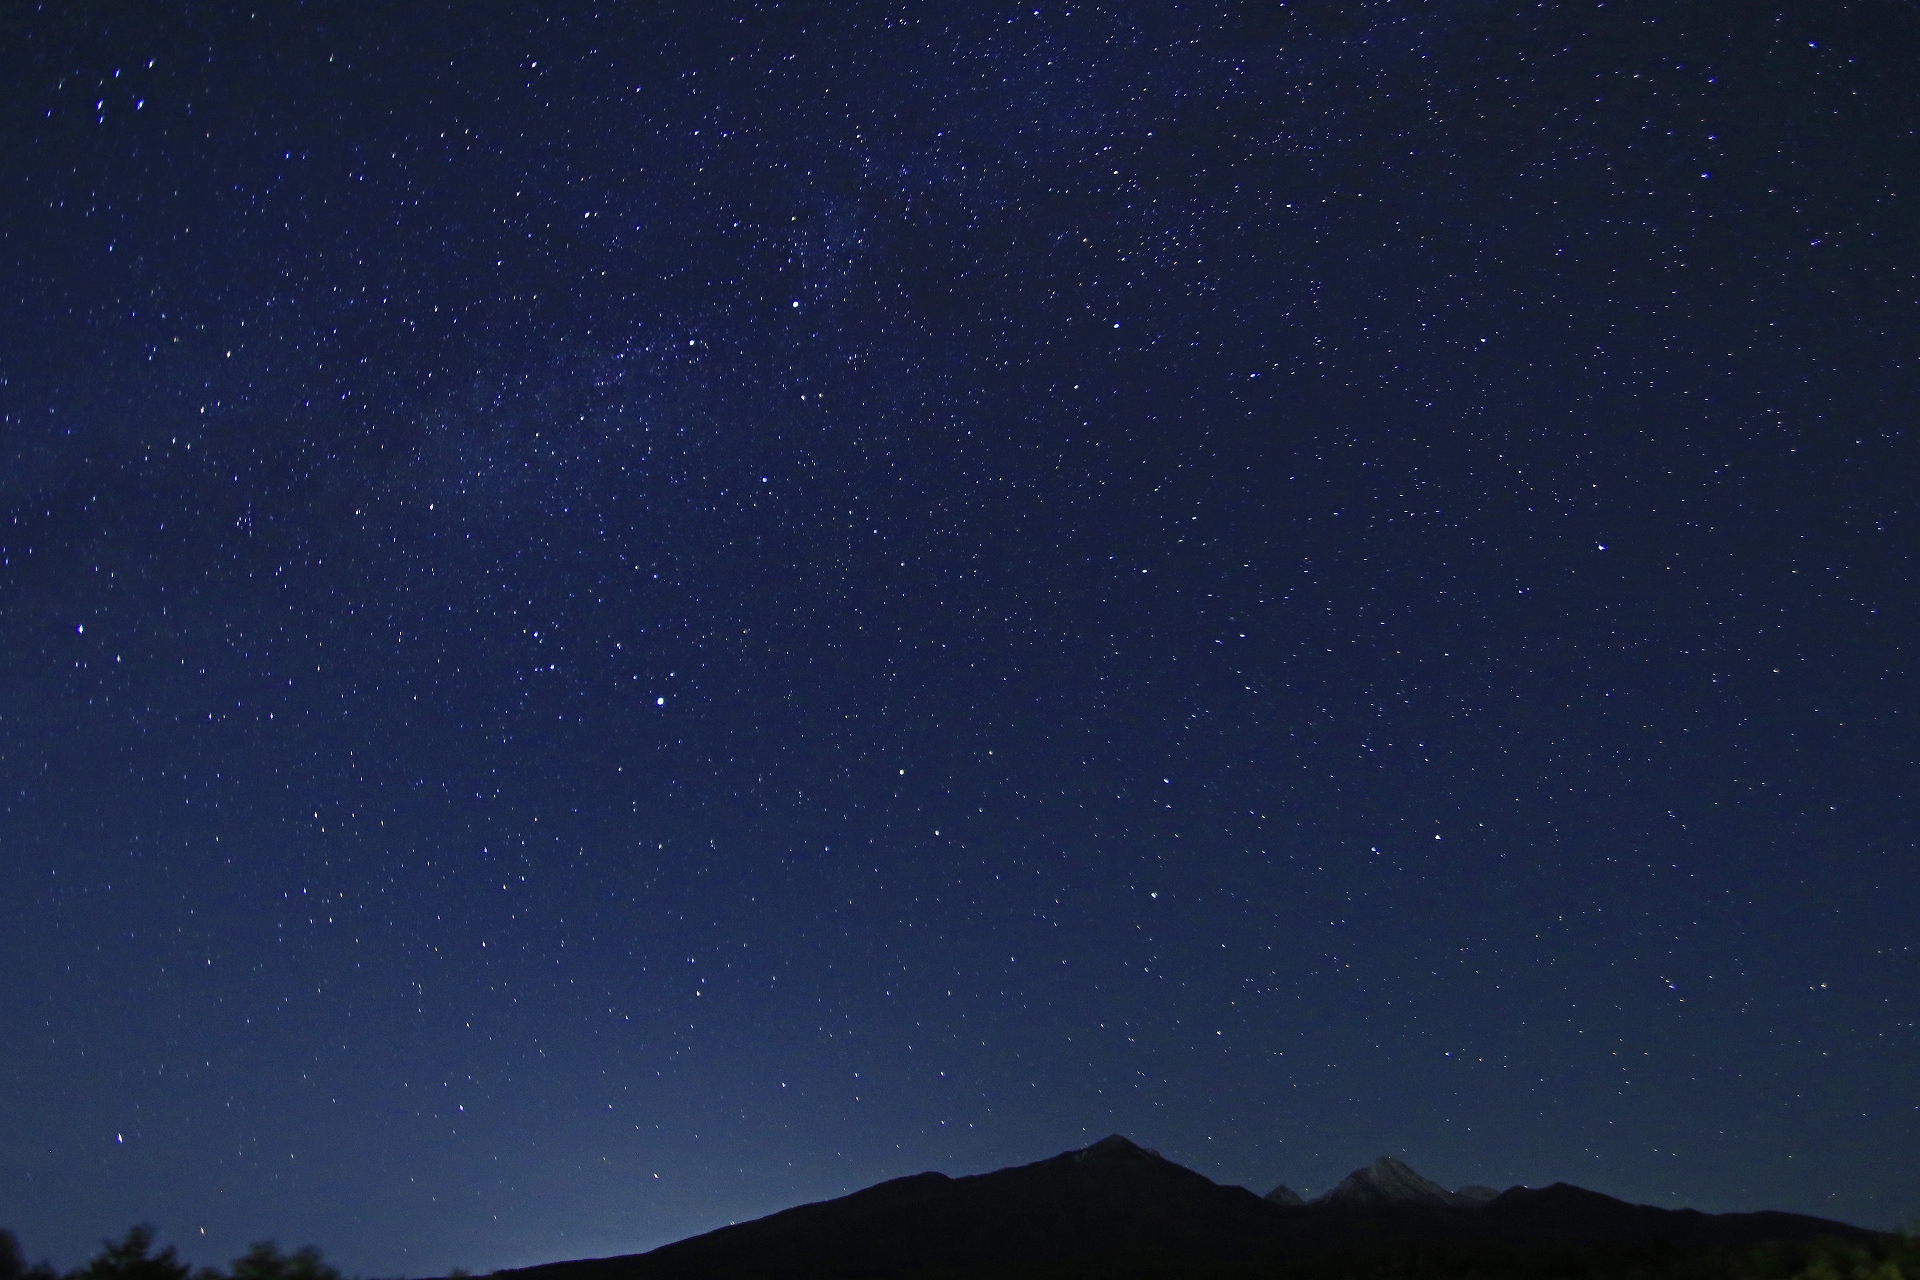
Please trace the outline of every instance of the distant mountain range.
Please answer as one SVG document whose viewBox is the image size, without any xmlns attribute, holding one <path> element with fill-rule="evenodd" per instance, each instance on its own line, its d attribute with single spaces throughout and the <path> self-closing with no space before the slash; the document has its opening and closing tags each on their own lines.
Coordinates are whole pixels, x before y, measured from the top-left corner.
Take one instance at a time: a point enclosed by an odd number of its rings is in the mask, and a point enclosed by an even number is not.
<svg viewBox="0 0 1920 1280">
<path fill-rule="evenodd" d="M 1563 1183 L 1540 1189 L 1467 1187 L 1450 1191 L 1386 1156 L 1309 1203 L 1282 1186 L 1262 1197 L 1242 1187 L 1224 1186 L 1117 1136 L 1031 1164 L 958 1179 L 930 1172 L 888 1181 L 841 1198 L 801 1206 L 634 1255 L 556 1263 L 498 1274 L 520 1280 L 702 1280 L 717 1277 L 846 1277 L 850 1280 L 1042 1267 L 1071 1259 L 1196 1258 L 1243 1264 L 1414 1244 L 1460 1247 L 1645 1246 L 1687 1250 L 1745 1247 L 1769 1241 L 1870 1240 L 1877 1234 L 1836 1221 L 1780 1212 L 1716 1214 L 1635 1205 Z"/>
</svg>

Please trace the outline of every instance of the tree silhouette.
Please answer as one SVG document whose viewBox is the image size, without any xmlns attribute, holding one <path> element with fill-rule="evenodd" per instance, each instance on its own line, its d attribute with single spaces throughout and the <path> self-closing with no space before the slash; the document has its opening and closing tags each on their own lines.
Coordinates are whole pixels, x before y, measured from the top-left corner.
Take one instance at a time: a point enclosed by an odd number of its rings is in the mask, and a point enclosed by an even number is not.
<svg viewBox="0 0 1920 1280">
<path fill-rule="evenodd" d="M 17 1236 L 10 1230 L 0 1229 L 0 1280 L 58 1280 L 58 1273 L 50 1263 L 44 1260 L 30 1266 L 26 1264 Z"/>
<path fill-rule="evenodd" d="M 157 1229 L 150 1224 L 142 1223 L 131 1227 L 121 1241 L 103 1240 L 103 1250 L 71 1276 L 71 1280 L 189 1280 L 192 1268 L 178 1259 L 176 1249 L 171 1245 L 155 1254 L 152 1248 Z"/>
<path fill-rule="evenodd" d="M 262 1241 L 254 1244 L 231 1265 L 231 1280 L 341 1280 L 341 1272 L 323 1261 L 321 1251 L 314 1245 L 303 1246 L 291 1254 L 283 1254 L 275 1241 Z"/>
<path fill-rule="evenodd" d="M 274 1240 L 257 1242 L 232 1263 L 230 1275 L 213 1268 L 194 1269 L 179 1259 L 173 1246 L 154 1252 L 156 1228 L 143 1222 L 132 1227 L 120 1241 L 103 1240 L 101 1251 L 81 1268 L 63 1275 L 46 1261 L 27 1266 L 16 1234 L 0 1228 L 0 1280 L 344 1280 L 339 1270 L 324 1261 L 321 1250 L 311 1244 L 285 1254 Z"/>
</svg>

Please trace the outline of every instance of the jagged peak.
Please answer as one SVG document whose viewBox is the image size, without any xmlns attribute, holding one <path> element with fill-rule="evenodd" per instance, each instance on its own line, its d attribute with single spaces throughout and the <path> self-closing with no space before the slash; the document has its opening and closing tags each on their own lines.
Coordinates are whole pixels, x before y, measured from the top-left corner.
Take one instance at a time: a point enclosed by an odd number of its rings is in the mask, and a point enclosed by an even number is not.
<svg viewBox="0 0 1920 1280">
<path fill-rule="evenodd" d="M 1287 1207 L 1297 1207 L 1305 1203 L 1301 1196 L 1285 1185 L 1277 1185 L 1263 1197 L 1268 1202 Z"/>
<path fill-rule="evenodd" d="M 1352 1172 L 1330 1191 L 1315 1199 L 1312 1203 L 1331 1207 L 1366 1208 L 1390 1204 L 1419 1203 L 1461 1207 L 1484 1202 L 1454 1193 L 1419 1174 L 1405 1163 L 1388 1156 L 1380 1156 L 1370 1166 Z"/>
</svg>

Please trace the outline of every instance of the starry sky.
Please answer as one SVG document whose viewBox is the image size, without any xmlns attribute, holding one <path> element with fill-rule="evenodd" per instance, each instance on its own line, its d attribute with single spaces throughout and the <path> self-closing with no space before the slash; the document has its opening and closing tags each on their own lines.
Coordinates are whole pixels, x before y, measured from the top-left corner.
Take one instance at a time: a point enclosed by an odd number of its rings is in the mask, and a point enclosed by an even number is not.
<svg viewBox="0 0 1920 1280">
<path fill-rule="evenodd" d="M 11 5 L 0 59 L 0 1224 L 63 1265 L 141 1218 L 209 1264 L 270 1235 L 371 1275 L 419 1275 L 630 1250 L 921 1169 L 974 1173 L 1123 1133 L 1221 1181 L 1318 1191 L 1383 1152 L 1449 1184 L 1573 1182 L 1655 1204 L 1801 1210 L 1887 1227 L 1920 1215 L 1915 514 L 1920 16 L 1911 4 L 1408 0 L 1063 7 L 884 4 L 137 4 Z"/>
</svg>

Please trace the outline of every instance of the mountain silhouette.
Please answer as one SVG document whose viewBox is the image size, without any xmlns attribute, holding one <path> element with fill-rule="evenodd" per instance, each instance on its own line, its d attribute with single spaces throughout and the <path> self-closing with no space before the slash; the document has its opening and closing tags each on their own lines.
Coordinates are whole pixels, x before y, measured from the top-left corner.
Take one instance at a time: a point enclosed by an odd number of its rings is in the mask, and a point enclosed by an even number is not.
<svg viewBox="0 0 1920 1280">
<path fill-rule="evenodd" d="M 1150 1255 L 1253 1261 L 1303 1253 L 1322 1254 L 1403 1242 L 1587 1245 L 1669 1245 L 1684 1248 L 1741 1247 L 1772 1240 L 1865 1239 L 1876 1234 L 1846 1224 L 1786 1213 L 1713 1214 L 1634 1205 L 1564 1183 L 1541 1189 L 1515 1188 L 1488 1198 L 1483 1187 L 1451 1192 L 1386 1157 L 1307 1205 L 1282 1186 L 1263 1199 L 1245 1188 L 1221 1185 L 1116 1135 L 1087 1147 L 1030 1164 L 962 1178 L 925 1173 L 888 1181 L 837 1199 L 808 1204 L 662 1246 L 648 1253 L 550 1264 L 497 1274 L 517 1280 L 672 1280 L 833 1276 L 873 1280 L 922 1272 L 1030 1266 L 1068 1259 Z"/>
<path fill-rule="evenodd" d="M 1367 1208 L 1409 1203 L 1464 1207 L 1474 1202 L 1423 1177 L 1405 1164 L 1390 1157 L 1381 1156 L 1370 1167 L 1354 1171 L 1328 1192 L 1314 1201 L 1316 1205 L 1350 1208 Z"/>
</svg>

